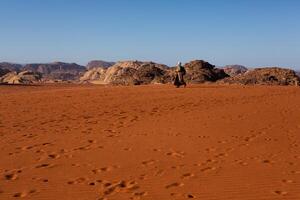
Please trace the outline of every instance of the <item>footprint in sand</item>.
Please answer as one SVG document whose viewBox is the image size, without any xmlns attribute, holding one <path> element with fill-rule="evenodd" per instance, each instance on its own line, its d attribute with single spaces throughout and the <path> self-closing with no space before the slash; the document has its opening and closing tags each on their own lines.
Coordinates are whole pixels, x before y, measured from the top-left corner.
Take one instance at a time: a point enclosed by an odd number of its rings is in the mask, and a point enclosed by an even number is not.
<svg viewBox="0 0 300 200">
<path fill-rule="evenodd" d="M 261 161 L 263 164 L 271 164 L 273 162 L 271 160 L 265 159 Z"/>
<path fill-rule="evenodd" d="M 227 157 L 229 155 L 226 153 L 220 153 L 218 154 L 217 154 L 213 157 L 218 158 Z"/>
<path fill-rule="evenodd" d="M 139 177 L 140 180 L 146 180 L 147 176 L 146 174 L 141 174 Z"/>
<path fill-rule="evenodd" d="M 184 164 L 180 164 L 180 165 L 171 166 L 171 169 L 173 169 L 177 170 L 183 168 L 185 165 Z"/>
<path fill-rule="evenodd" d="M 292 180 L 287 179 L 283 179 L 282 182 L 283 183 L 290 184 L 295 182 Z"/>
<path fill-rule="evenodd" d="M 182 179 L 186 179 L 196 176 L 192 173 L 186 173 L 182 175 L 181 177 Z"/>
<path fill-rule="evenodd" d="M 28 195 L 24 192 L 18 192 L 14 194 L 13 197 L 20 198 L 26 197 Z"/>
<path fill-rule="evenodd" d="M 159 170 L 156 172 L 155 171 L 155 176 L 161 176 L 165 174 L 165 170 L 161 170 L 163 169 Z"/>
<path fill-rule="evenodd" d="M 173 151 L 166 153 L 166 155 L 179 158 L 183 158 L 185 156 L 185 152 L 179 151 Z"/>
<path fill-rule="evenodd" d="M 96 140 L 90 139 L 89 138 L 88 143 L 93 144 L 97 142 Z"/>
<path fill-rule="evenodd" d="M 191 194 L 187 194 L 186 197 L 190 199 L 193 198 L 195 198 L 195 196 Z"/>
<path fill-rule="evenodd" d="M 273 192 L 278 195 L 282 195 L 283 196 L 288 194 L 286 191 L 276 190 Z"/>
<path fill-rule="evenodd" d="M 43 164 L 38 165 L 34 168 L 38 168 L 36 169 L 41 168 L 51 168 L 55 166 L 47 163 L 45 163 Z"/>
<path fill-rule="evenodd" d="M 213 171 L 217 169 L 216 167 L 207 167 L 203 168 L 199 170 L 203 172 L 208 172 Z"/>
<path fill-rule="evenodd" d="M 13 197 L 18 198 L 23 198 L 29 195 L 37 192 L 37 190 L 33 189 L 27 192 L 18 192 L 13 195 Z"/>
<path fill-rule="evenodd" d="M 165 186 L 166 189 L 168 189 L 176 187 L 180 187 L 184 185 L 183 183 L 173 182 L 175 183 L 172 183 L 168 185 Z"/>
<path fill-rule="evenodd" d="M 87 179 L 83 177 L 80 177 L 74 180 L 69 181 L 66 183 L 70 185 L 77 184 L 81 184 L 86 182 L 87 180 Z"/>
<path fill-rule="evenodd" d="M 18 175 L 13 173 L 9 174 L 4 175 L 5 180 L 16 180 L 18 177 Z"/>
<path fill-rule="evenodd" d="M 142 162 L 142 165 L 146 166 L 151 165 L 155 163 L 155 160 L 151 159 L 152 160 L 147 160 Z"/>
<path fill-rule="evenodd" d="M 137 196 L 141 196 L 146 195 L 146 192 L 137 192 L 136 190 L 140 189 L 139 188 L 138 184 L 134 180 L 130 181 L 125 181 L 123 180 L 115 183 L 107 182 L 103 183 L 104 188 L 103 192 L 103 196 L 99 199 L 103 198 L 102 199 L 106 198 L 106 196 L 110 195 L 115 192 L 134 192 L 131 194 L 141 194 L 139 195 L 134 195 Z"/>
<path fill-rule="evenodd" d="M 156 152 L 160 152 L 162 150 L 160 149 L 154 148 L 153 151 Z"/>
<path fill-rule="evenodd" d="M 95 174 L 99 173 L 104 172 L 112 171 L 113 169 L 117 169 L 121 167 L 117 165 L 112 166 L 104 167 L 94 169 L 91 171 Z"/>
<path fill-rule="evenodd" d="M 52 159 L 56 159 L 60 157 L 60 155 L 59 154 L 51 153 L 53 154 L 49 154 L 48 157 Z"/>
<path fill-rule="evenodd" d="M 18 174 L 22 173 L 22 170 L 18 169 L 19 170 L 12 170 L 11 172 L 4 175 L 5 180 L 16 180 L 18 178 Z"/>
</svg>

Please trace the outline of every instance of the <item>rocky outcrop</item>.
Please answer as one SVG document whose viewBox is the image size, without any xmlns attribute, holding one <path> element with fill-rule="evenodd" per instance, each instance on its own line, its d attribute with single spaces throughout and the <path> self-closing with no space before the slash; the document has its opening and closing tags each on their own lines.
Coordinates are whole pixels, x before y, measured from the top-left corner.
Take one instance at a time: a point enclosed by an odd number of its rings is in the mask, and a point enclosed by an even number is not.
<svg viewBox="0 0 300 200">
<path fill-rule="evenodd" d="M 168 73 L 167 69 L 169 68 L 165 65 L 159 64 L 152 62 L 130 61 L 121 61 L 112 66 L 108 68 L 94 68 L 86 72 L 80 80 L 83 82 L 86 82 L 102 84 L 123 85 L 135 85 L 155 83 L 164 83 Z"/>
<path fill-rule="evenodd" d="M 276 67 L 267 67 L 265 68 L 258 68 L 251 70 L 247 71 L 246 73 L 242 74 L 232 77 L 226 78 L 220 81 L 220 83 L 240 84 L 249 85 L 257 84 L 264 85 L 294 85 L 299 82 L 299 78 L 293 70 Z"/>
<path fill-rule="evenodd" d="M 215 68 L 215 66 L 205 61 L 201 60 L 195 60 L 185 64 L 184 66 L 186 70 L 186 73 L 185 78 L 187 82 L 194 83 L 214 82 L 220 79 L 222 79 L 229 76 L 224 72 L 224 70 L 223 69 Z"/>
<path fill-rule="evenodd" d="M 77 64 L 73 63 L 53 62 L 55 63 L 41 64 L 29 64 L 25 65 L 23 69 L 28 71 L 37 72 L 43 74 L 44 79 L 47 80 L 79 80 L 79 78 L 86 70 L 86 68 Z"/>
<path fill-rule="evenodd" d="M 237 76 L 237 75 L 245 73 L 248 69 L 244 66 L 240 65 L 225 65 L 227 66 L 223 67 L 223 69 L 227 75 L 228 74 L 230 76 Z"/>
<path fill-rule="evenodd" d="M 107 68 L 112 66 L 116 63 L 114 62 L 110 62 L 99 60 L 92 60 L 94 61 L 90 61 L 87 65 L 87 69 L 90 70 L 94 68 Z"/>
<path fill-rule="evenodd" d="M 5 84 L 30 84 L 37 83 L 41 81 L 42 76 L 40 73 L 27 71 L 24 71 L 20 72 L 10 72 L 6 74 L 0 78 L 0 83 Z"/>
</svg>

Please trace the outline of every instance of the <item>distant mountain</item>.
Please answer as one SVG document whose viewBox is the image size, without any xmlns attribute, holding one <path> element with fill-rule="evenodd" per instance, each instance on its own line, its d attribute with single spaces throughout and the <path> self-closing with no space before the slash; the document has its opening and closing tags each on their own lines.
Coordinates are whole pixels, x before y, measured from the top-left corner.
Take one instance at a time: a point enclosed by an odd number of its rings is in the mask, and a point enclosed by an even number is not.
<svg viewBox="0 0 300 200">
<path fill-rule="evenodd" d="M 300 71 L 296 71 L 296 75 L 300 78 Z"/>
<path fill-rule="evenodd" d="M 23 67 L 23 70 L 29 71 L 36 72 L 43 74 L 43 78 L 47 80 L 79 80 L 79 78 L 86 70 L 87 69 L 83 66 L 73 63 L 53 62 L 55 63 L 45 63 L 47 64 L 42 63 L 32 64 L 28 64 Z"/>
<path fill-rule="evenodd" d="M 10 71 L 21 71 L 23 66 L 21 64 L 17 64 L 6 62 L 0 62 L 0 69 L 6 69 Z"/>
<path fill-rule="evenodd" d="M 224 67 L 223 68 L 225 72 L 226 73 L 231 76 L 234 76 L 245 73 L 248 69 L 244 66 L 240 65 L 227 65 Z"/>
<path fill-rule="evenodd" d="M 87 69 L 97 68 L 101 67 L 99 68 L 107 68 L 114 65 L 116 63 L 114 62 L 109 62 L 101 60 L 92 60 L 94 61 L 90 61 L 87 65 Z"/>
</svg>

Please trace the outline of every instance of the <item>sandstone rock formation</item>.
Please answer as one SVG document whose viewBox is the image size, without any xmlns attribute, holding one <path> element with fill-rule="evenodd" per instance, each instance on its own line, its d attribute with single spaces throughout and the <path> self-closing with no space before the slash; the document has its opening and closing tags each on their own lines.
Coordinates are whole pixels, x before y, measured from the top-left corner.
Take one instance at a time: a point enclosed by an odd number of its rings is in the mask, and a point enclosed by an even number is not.
<svg viewBox="0 0 300 200">
<path fill-rule="evenodd" d="M 295 85 L 298 81 L 299 83 L 299 78 L 293 70 L 276 67 L 268 67 L 264 68 L 258 68 L 251 70 L 250 70 L 243 74 L 237 75 L 238 76 L 226 78 L 220 81 L 220 83 L 241 84 L 250 85 L 254 84 L 269 85 Z"/>
<path fill-rule="evenodd" d="M 24 71 L 20 72 L 10 72 L 1 77 L 0 78 L 0 83 L 5 84 L 28 84 L 37 83 L 41 81 L 42 76 L 40 73 L 27 71 Z"/>
<path fill-rule="evenodd" d="M 167 77 L 168 70 L 167 72 L 168 67 L 165 65 L 159 64 L 152 62 L 130 61 L 122 61 L 118 62 L 112 66 L 107 68 L 100 67 L 91 69 L 84 74 L 84 76 L 79 79 L 83 82 L 88 82 L 101 84 L 124 85 L 136 85 L 154 83 L 164 83 Z"/>
<path fill-rule="evenodd" d="M 43 74 L 44 79 L 47 80 L 79 80 L 79 78 L 86 70 L 86 68 L 77 64 L 73 63 L 53 62 L 55 63 L 41 64 L 29 64 L 25 65 L 23 69 L 27 71 L 37 72 Z"/>
<path fill-rule="evenodd" d="M 223 68 L 225 72 L 226 73 L 231 76 L 234 76 L 245 73 L 248 69 L 244 66 L 240 65 L 227 65 L 224 67 Z"/>
<path fill-rule="evenodd" d="M 90 61 L 87 65 L 87 69 L 89 70 L 95 68 L 107 68 L 112 66 L 116 63 L 114 62 L 110 62 L 99 60 L 92 60 L 94 61 Z"/>
<path fill-rule="evenodd" d="M 213 82 L 224 78 L 229 76 L 224 72 L 224 70 L 223 69 L 219 69 L 207 62 L 202 60 L 195 60 L 185 64 L 184 66 L 186 70 L 186 73 L 185 78 L 187 82 L 194 83 L 203 83 L 208 81 L 209 82 Z"/>
</svg>

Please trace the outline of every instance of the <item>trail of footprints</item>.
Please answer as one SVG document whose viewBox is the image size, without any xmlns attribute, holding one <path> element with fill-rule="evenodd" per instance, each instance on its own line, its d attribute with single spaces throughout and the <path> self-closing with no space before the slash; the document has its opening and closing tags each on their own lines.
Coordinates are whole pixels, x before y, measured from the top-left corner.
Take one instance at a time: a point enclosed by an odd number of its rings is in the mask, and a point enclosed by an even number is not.
<svg viewBox="0 0 300 200">
<path fill-rule="evenodd" d="M 127 180 L 113 181 L 108 181 L 99 179 L 95 180 L 90 180 L 86 178 L 81 177 L 73 180 L 68 181 L 67 183 L 68 185 L 81 184 L 85 184 L 91 186 L 97 186 L 100 190 L 100 194 L 98 200 L 103 200 L 108 198 L 109 196 L 114 195 L 117 193 L 128 193 L 131 195 L 131 199 L 134 199 L 147 195 L 147 192 L 143 191 L 140 187 L 137 181 L 133 180 L 125 181 Z"/>
</svg>

